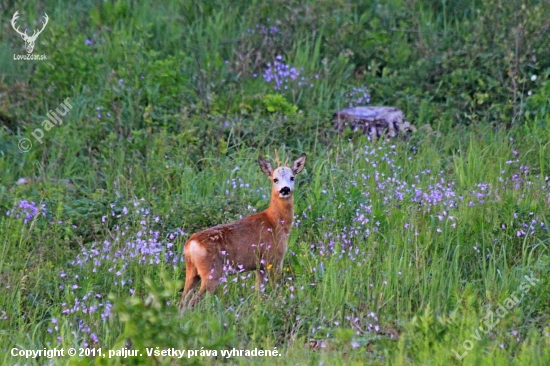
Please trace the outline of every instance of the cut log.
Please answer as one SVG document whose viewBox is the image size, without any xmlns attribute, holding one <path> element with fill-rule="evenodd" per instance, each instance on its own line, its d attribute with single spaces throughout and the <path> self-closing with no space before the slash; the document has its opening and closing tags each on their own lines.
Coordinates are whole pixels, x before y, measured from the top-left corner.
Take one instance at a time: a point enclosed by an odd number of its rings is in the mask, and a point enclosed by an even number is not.
<svg viewBox="0 0 550 366">
<path fill-rule="evenodd" d="M 346 127 L 350 127 L 352 131 L 360 131 L 375 140 L 381 137 L 396 137 L 400 135 L 406 139 L 411 133 L 417 131 L 415 127 L 405 120 L 403 111 L 395 107 L 383 106 L 362 106 L 360 107 L 352 107 L 343 109 L 335 113 L 333 117 L 335 127 L 341 134 Z"/>
</svg>

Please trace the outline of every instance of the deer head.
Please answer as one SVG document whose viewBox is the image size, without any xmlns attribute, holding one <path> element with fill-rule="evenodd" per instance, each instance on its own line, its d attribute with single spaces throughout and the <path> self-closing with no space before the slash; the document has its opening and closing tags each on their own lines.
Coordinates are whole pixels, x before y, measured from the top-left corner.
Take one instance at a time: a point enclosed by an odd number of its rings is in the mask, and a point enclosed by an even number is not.
<svg viewBox="0 0 550 366">
<path fill-rule="evenodd" d="M 262 171 L 269 177 L 270 177 L 273 183 L 272 187 L 273 195 L 280 198 L 285 199 L 290 198 L 294 190 L 294 185 L 295 175 L 302 171 L 304 167 L 307 155 L 303 154 L 293 163 L 292 167 L 288 167 L 288 156 L 283 165 L 281 165 L 277 152 L 276 153 L 276 162 L 278 166 L 275 170 L 270 162 L 265 159 L 264 157 L 260 156 L 258 161 Z"/>
<path fill-rule="evenodd" d="M 32 53 L 34 48 L 35 42 L 39 34 L 43 31 L 47 24 L 49 19 L 46 13 L 45 13 L 42 29 L 38 32 L 35 30 L 31 36 L 27 35 L 25 29 L 25 32 L 21 32 L 15 23 L 19 16 L 17 10 L 11 19 L 11 24 L 13 28 L 17 33 L 21 35 L 21 36 L 25 42 L 25 47 L 28 54 Z"/>
</svg>

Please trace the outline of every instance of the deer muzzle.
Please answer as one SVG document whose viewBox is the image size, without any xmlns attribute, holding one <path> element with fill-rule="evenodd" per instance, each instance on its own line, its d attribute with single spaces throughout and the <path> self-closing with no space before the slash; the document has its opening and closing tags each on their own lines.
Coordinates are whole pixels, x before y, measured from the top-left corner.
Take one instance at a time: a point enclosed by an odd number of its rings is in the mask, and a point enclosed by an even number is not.
<svg viewBox="0 0 550 366">
<path fill-rule="evenodd" d="M 279 191 L 280 195 L 285 196 L 289 195 L 290 193 L 290 188 L 288 187 L 284 187 Z"/>
</svg>

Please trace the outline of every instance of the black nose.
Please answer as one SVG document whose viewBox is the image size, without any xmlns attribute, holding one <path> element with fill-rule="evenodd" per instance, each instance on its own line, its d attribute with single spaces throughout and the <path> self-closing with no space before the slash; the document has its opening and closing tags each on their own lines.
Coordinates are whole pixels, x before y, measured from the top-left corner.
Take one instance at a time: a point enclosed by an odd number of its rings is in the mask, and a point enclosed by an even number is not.
<svg viewBox="0 0 550 366">
<path fill-rule="evenodd" d="M 284 187 L 280 190 L 280 194 L 284 195 L 288 195 L 290 192 L 290 188 L 288 187 Z"/>
</svg>

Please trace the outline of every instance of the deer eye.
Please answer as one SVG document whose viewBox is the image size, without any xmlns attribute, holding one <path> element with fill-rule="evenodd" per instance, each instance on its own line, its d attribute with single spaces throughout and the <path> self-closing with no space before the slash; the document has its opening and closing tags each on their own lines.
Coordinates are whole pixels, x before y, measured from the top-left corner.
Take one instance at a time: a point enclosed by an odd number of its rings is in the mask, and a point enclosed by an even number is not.
<svg viewBox="0 0 550 366">
<path fill-rule="evenodd" d="M 290 180 L 293 181 L 296 179 L 294 177 L 290 177 Z"/>
<path fill-rule="evenodd" d="M 279 180 L 276 178 L 274 178 L 273 181 L 274 183 L 278 183 Z"/>
</svg>

